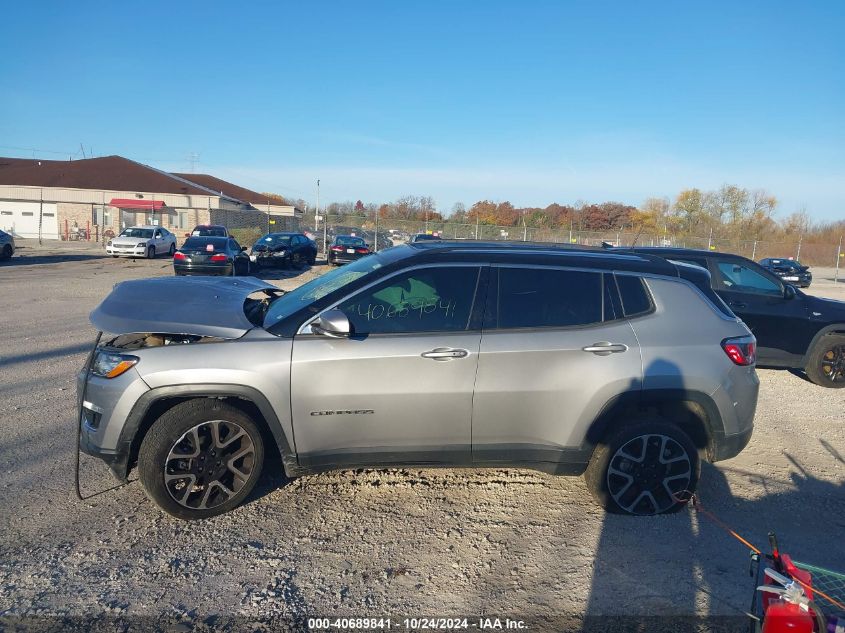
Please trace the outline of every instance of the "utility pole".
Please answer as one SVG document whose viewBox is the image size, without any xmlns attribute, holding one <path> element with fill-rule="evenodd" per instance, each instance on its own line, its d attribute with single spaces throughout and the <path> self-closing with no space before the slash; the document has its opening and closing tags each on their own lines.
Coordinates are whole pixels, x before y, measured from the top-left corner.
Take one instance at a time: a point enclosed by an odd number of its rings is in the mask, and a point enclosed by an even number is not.
<svg viewBox="0 0 845 633">
<path fill-rule="evenodd" d="M 39 245 L 43 245 L 42 238 L 43 216 L 43 187 L 40 190 L 40 200 L 39 223 L 39 228 L 38 233 L 39 241 Z"/>
<path fill-rule="evenodd" d="M 796 258 L 794 259 L 799 260 L 800 260 L 800 252 L 803 238 L 803 234 L 799 236 L 799 241 L 797 249 Z"/>
<path fill-rule="evenodd" d="M 324 227 L 323 234 L 324 241 L 323 242 L 323 249 L 326 256 L 328 252 L 327 235 L 327 217 L 323 217 L 323 223 Z M 320 181 L 321 180 L 317 179 L 317 189 L 316 193 L 317 197 L 316 201 L 315 222 L 320 213 Z"/>
<path fill-rule="evenodd" d="M 756 259 L 756 252 L 757 240 L 754 240 L 753 245 L 752 255 L 751 259 L 754 260 Z"/>
<path fill-rule="evenodd" d="M 836 264 L 835 271 L 834 282 L 836 283 L 838 282 L 838 278 L 840 265 L 840 261 L 843 256 L 842 249 L 842 236 L 840 236 L 839 244 L 837 250 Z"/>
<path fill-rule="evenodd" d="M 477 212 L 476 217 L 475 240 L 477 241 L 479 238 L 479 220 L 480 216 Z"/>
<path fill-rule="evenodd" d="M 379 248 L 378 240 L 379 224 L 379 212 L 380 211 L 376 210 L 375 215 L 375 234 L 374 238 L 375 244 L 375 251 L 378 252 Z"/>
<path fill-rule="evenodd" d="M 712 246 L 712 239 L 713 229 L 711 226 L 708 242 L 708 251 L 711 250 Z"/>
</svg>

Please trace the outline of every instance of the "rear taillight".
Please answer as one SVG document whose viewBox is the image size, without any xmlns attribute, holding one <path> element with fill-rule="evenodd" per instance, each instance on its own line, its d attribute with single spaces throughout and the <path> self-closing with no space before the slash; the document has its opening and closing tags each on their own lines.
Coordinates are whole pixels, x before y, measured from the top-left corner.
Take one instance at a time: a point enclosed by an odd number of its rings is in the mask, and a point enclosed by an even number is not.
<svg viewBox="0 0 845 633">
<path fill-rule="evenodd" d="M 226 255 L 222 254 L 218 254 L 211 256 L 210 261 L 215 262 L 224 262 L 228 259 Z"/>
<path fill-rule="evenodd" d="M 356 248 L 355 251 L 359 254 L 365 254 L 369 253 L 369 249 L 365 248 Z"/>
<path fill-rule="evenodd" d="M 736 365 L 743 366 L 753 365 L 756 360 L 756 339 L 752 336 L 746 336 L 744 337 L 730 338 L 723 340 L 721 344 L 726 354 Z"/>
<path fill-rule="evenodd" d="M 173 259 L 177 261 L 179 261 L 186 260 L 186 256 L 182 253 L 178 251 L 174 253 Z"/>
<path fill-rule="evenodd" d="M 330 250 L 336 252 L 341 252 L 343 251 L 343 247 L 339 246 L 332 246 L 331 245 Z"/>
</svg>

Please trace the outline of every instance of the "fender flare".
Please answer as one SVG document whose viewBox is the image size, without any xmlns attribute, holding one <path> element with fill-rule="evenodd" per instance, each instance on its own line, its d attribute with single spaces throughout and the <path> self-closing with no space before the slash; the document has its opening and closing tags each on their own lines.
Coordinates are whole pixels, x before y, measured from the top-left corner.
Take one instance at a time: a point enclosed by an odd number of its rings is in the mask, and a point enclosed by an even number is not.
<svg viewBox="0 0 845 633">
<path fill-rule="evenodd" d="M 599 414 L 588 428 L 582 448 L 591 450 L 600 443 L 614 423 L 619 410 L 632 405 L 640 407 L 674 401 L 689 401 L 701 406 L 707 418 L 703 421 L 708 445 L 700 448 L 709 450 L 724 437 L 724 424 L 718 408 L 714 400 L 708 395 L 703 392 L 693 390 L 674 388 L 655 388 L 620 393 L 609 400 L 602 408 Z"/>
<path fill-rule="evenodd" d="M 292 438 L 289 439 L 275 411 L 263 393 L 253 387 L 235 384 L 183 384 L 157 387 L 145 392 L 135 403 L 122 428 L 118 444 L 118 452 L 125 452 L 128 459 L 138 433 L 147 415 L 153 406 L 165 400 L 176 398 L 185 399 L 207 397 L 231 397 L 251 402 L 260 412 L 279 450 L 286 473 L 293 476 L 299 469 Z M 130 463 L 127 463 L 127 474 Z"/>
</svg>

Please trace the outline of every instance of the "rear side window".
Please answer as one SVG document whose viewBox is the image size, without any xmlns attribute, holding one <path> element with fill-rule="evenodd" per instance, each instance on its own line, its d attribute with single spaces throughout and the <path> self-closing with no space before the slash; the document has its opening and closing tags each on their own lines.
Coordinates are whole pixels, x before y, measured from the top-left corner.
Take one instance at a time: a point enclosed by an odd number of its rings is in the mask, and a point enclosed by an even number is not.
<svg viewBox="0 0 845 633">
<path fill-rule="evenodd" d="M 550 269 L 518 268 L 500 268 L 495 326 L 501 329 L 514 328 L 558 327 L 580 326 L 603 322 L 603 298 L 602 275 L 598 273 Z"/>
<path fill-rule="evenodd" d="M 636 276 L 620 275 L 616 275 L 615 277 L 621 300 L 625 317 L 632 317 L 644 314 L 650 312 L 652 308 L 652 304 L 650 296 L 642 278 Z"/>
</svg>

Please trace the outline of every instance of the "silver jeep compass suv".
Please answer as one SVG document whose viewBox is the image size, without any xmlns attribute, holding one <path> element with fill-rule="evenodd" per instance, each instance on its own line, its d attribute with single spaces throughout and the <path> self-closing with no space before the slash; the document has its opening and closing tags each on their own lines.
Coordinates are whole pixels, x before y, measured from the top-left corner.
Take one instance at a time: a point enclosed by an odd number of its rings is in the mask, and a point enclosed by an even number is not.
<svg viewBox="0 0 845 633">
<path fill-rule="evenodd" d="M 353 466 L 435 465 L 528 467 L 555 474 L 583 474 L 595 498 L 608 510 L 645 516 L 671 511 L 697 486 L 701 460 L 722 460 L 737 455 L 750 440 L 758 390 L 752 335 L 711 290 L 707 271 L 651 256 L 522 244 L 429 242 L 390 248 L 326 274 L 287 293 L 257 279 L 167 278 L 121 282 L 90 317 L 102 334 L 79 379 L 81 450 L 104 459 L 122 481 L 134 465 L 149 497 L 168 513 L 187 520 L 209 517 L 237 507 L 253 489 L 269 451 L 278 451 L 288 477 Z"/>
</svg>

